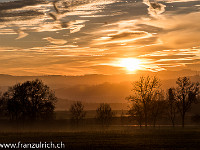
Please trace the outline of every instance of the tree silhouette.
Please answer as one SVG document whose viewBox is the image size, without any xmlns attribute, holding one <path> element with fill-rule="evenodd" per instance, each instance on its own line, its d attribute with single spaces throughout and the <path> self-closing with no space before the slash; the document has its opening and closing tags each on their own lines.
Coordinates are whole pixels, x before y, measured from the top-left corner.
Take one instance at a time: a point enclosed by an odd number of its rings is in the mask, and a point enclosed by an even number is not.
<svg viewBox="0 0 200 150">
<path fill-rule="evenodd" d="M 34 120 L 39 119 L 43 119 L 51 117 L 53 113 L 55 107 L 55 103 L 57 99 L 54 93 L 50 90 L 48 86 L 46 85 L 41 81 L 37 79 L 32 81 L 27 81 L 21 84 L 17 84 L 12 87 L 10 87 L 8 91 L 4 93 L 3 98 L 6 99 L 7 103 L 7 110 L 10 117 L 10 119 L 14 120 L 23 119 L 30 119 Z"/>
<path fill-rule="evenodd" d="M 142 106 L 140 105 L 142 104 L 136 103 L 135 102 L 129 110 L 128 113 L 130 116 L 131 120 L 136 120 L 137 121 L 139 126 L 140 126 L 141 129 L 142 125 L 143 121 L 144 123 L 144 111 Z"/>
<path fill-rule="evenodd" d="M 169 88 L 171 89 L 168 89 L 167 95 L 167 99 L 168 111 L 168 115 L 171 122 L 174 128 L 175 124 L 175 120 L 177 111 L 177 105 L 175 97 L 175 90 L 173 88 Z"/>
<path fill-rule="evenodd" d="M 108 125 L 112 119 L 113 115 L 114 115 L 111 108 L 109 104 L 104 103 L 100 104 L 101 105 L 97 108 L 96 112 L 97 116 L 96 116 L 99 121 L 100 121 L 103 126 L 106 125 Z"/>
<path fill-rule="evenodd" d="M 3 117 L 6 115 L 6 100 L 5 102 L 4 94 L 0 93 L 0 116 Z"/>
<path fill-rule="evenodd" d="M 192 103 L 197 102 L 197 97 L 199 93 L 199 83 L 191 83 L 190 79 L 187 77 L 179 77 L 176 82 L 176 84 L 179 86 L 176 88 L 176 92 L 177 106 L 179 111 L 181 115 L 182 123 L 182 127 L 184 127 L 185 123 L 185 116 L 186 114 L 191 108 Z"/>
<path fill-rule="evenodd" d="M 72 121 L 76 123 L 77 124 L 85 117 L 86 113 L 84 110 L 84 104 L 83 106 L 82 102 L 79 101 L 75 102 L 75 103 L 71 105 L 70 109 L 71 117 Z"/>
<path fill-rule="evenodd" d="M 165 110 L 166 104 L 165 100 L 164 93 L 162 90 L 158 90 L 160 91 L 156 91 L 158 92 L 154 94 L 151 102 L 150 103 L 150 119 L 153 123 L 154 128 L 155 127 L 157 120 L 161 118 Z"/>
<path fill-rule="evenodd" d="M 140 107 L 141 105 L 144 115 L 145 128 L 146 127 L 147 127 L 149 119 L 151 109 L 151 105 L 150 105 L 152 101 L 154 96 L 157 92 L 160 86 L 160 83 L 157 77 L 152 77 L 152 78 L 148 76 L 146 78 L 144 77 L 140 77 L 139 81 L 135 81 L 137 82 L 133 83 L 133 87 L 132 92 L 133 90 L 133 95 L 132 95 L 126 98 L 134 102 L 133 104 L 139 104 Z"/>
</svg>

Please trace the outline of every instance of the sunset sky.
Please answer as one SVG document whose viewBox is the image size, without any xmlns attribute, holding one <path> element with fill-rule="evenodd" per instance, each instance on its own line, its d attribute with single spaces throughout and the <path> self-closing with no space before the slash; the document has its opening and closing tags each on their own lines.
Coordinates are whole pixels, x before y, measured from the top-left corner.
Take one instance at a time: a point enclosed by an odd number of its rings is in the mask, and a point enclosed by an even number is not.
<svg viewBox="0 0 200 150">
<path fill-rule="evenodd" d="M 0 74 L 21 75 L 73 75 L 96 74 L 127 74 L 142 70 L 156 72 L 165 70 L 169 71 L 174 70 L 190 69 L 196 71 L 200 71 L 200 0 L 115 0 L 58 0 L 54 2 L 53 0 L 0 0 Z"/>
</svg>

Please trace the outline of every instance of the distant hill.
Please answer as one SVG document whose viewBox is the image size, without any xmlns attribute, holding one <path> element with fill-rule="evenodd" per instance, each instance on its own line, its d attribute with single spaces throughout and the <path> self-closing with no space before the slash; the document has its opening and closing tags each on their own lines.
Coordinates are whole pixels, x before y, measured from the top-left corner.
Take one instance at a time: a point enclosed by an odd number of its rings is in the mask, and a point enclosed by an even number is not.
<svg viewBox="0 0 200 150">
<path fill-rule="evenodd" d="M 168 71 L 154 72 L 144 71 L 136 72 L 136 74 L 123 74 L 109 75 L 95 74 L 80 76 L 66 76 L 56 75 L 36 76 L 16 76 L 0 74 L 0 86 L 3 87 L 11 86 L 17 83 L 27 81 L 27 80 L 40 79 L 54 89 L 64 87 L 79 85 L 92 85 L 101 84 L 105 82 L 113 83 L 130 82 L 134 81 L 139 79 L 140 76 L 144 76 L 148 75 L 152 76 L 154 75 L 158 76 L 161 80 L 167 80 L 176 79 L 181 76 L 195 76 L 195 74 L 197 79 L 200 76 L 196 75 L 200 73 L 200 72 L 189 70 L 183 70 L 179 71 Z"/>
<path fill-rule="evenodd" d="M 71 104 L 72 104 L 76 101 L 72 101 L 65 99 L 59 99 L 57 103 L 56 104 L 56 111 L 69 111 Z M 114 103 L 109 103 L 112 108 L 112 110 L 128 110 L 128 103 L 119 103 L 115 102 L 117 103 L 112 102 Z M 83 102 L 84 106 L 84 109 L 87 110 L 96 110 L 97 108 L 101 103 L 95 102 Z"/>
<path fill-rule="evenodd" d="M 110 83 L 106 82 L 101 84 L 95 85 L 76 85 L 71 87 L 67 87 L 63 88 L 55 89 L 55 93 L 61 98 L 73 100 L 80 100 L 86 102 L 125 102 L 125 96 L 126 98 L 129 94 L 130 96 L 132 86 L 130 82 L 118 83 Z"/>
<path fill-rule="evenodd" d="M 4 75 L 0 75 L 0 91 L 5 92 L 9 86 L 12 86 L 17 83 L 21 83 L 28 80 L 40 79 L 54 90 L 56 95 L 59 99 L 57 105 L 56 104 L 58 110 L 63 110 L 68 109 L 67 107 L 74 101 L 82 101 L 86 104 L 88 109 L 92 109 L 92 106 L 97 106 L 97 104 L 105 102 L 108 103 L 112 103 L 115 108 L 119 109 L 121 105 L 121 109 L 123 109 L 126 107 L 127 101 L 125 98 L 131 94 L 132 85 L 131 83 L 139 79 L 141 74 L 132 74 L 130 75 L 96 75 L 74 76 L 61 76 L 57 75 L 43 76 L 18 76 Z M 169 75 L 169 72 L 165 72 L 154 74 L 158 76 L 161 80 L 162 85 L 162 89 L 165 89 L 176 86 L 177 77 L 181 76 L 180 73 L 181 72 L 187 74 L 185 73 L 189 71 L 182 71 L 178 72 L 170 72 L 176 75 Z M 193 82 L 200 82 L 200 76 L 198 75 L 189 76 Z M 162 77 L 161 74 L 165 74 Z M 174 78 L 172 77 L 177 76 Z"/>
</svg>

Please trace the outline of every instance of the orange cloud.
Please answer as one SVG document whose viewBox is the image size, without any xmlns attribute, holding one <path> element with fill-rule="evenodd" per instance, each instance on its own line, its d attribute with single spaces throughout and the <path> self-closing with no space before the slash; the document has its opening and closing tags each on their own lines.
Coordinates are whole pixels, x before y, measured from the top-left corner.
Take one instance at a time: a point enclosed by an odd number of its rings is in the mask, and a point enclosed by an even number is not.
<svg viewBox="0 0 200 150">
<path fill-rule="evenodd" d="M 48 38 L 42 38 L 48 41 L 53 44 L 60 45 L 66 44 L 68 42 L 66 40 L 60 39 L 55 39 L 51 37 L 46 37 Z"/>
</svg>

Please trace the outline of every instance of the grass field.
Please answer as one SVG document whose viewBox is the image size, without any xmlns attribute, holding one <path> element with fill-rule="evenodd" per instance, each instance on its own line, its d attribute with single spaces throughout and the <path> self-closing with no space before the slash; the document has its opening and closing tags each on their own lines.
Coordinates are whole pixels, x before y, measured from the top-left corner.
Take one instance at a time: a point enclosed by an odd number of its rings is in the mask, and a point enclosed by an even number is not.
<svg viewBox="0 0 200 150">
<path fill-rule="evenodd" d="M 104 129 L 98 129 L 76 130 L 76 129 L 66 132 L 6 132 L 2 132 L 0 135 L 0 143 L 7 143 L 12 142 L 12 143 L 20 141 L 25 143 L 36 142 L 41 142 L 39 141 L 48 142 L 52 141 L 55 142 L 61 142 L 65 143 L 65 149 L 70 149 L 88 150 L 92 149 L 105 150 L 111 149 L 120 150 L 132 149 L 139 150 L 144 150 L 148 149 L 155 150 L 172 150 L 176 149 L 185 150 L 200 150 L 200 127 L 186 127 L 184 130 L 180 127 L 173 128 L 167 127 L 152 128 L 144 129 L 146 128 L 141 129 L 137 127 L 122 127 L 120 128 L 112 127 Z"/>
</svg>

